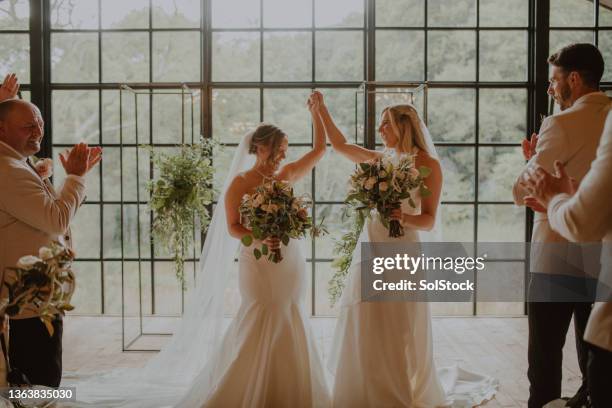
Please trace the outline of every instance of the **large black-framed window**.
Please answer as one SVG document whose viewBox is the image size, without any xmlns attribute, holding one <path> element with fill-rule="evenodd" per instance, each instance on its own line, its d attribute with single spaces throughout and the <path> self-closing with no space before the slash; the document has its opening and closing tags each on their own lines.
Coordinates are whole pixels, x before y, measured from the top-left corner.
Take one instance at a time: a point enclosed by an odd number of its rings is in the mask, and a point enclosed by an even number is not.
<svg viewBox="0 0 612 408">
<path fill-rule="evenodd" d="M 120 311 L 117 253 L 117 170 L 118 84 L 127 83 L 135 88 L 178 89 L 183 81 L 203 95 L 197 114 L 198 130 L 221 139 L 228 147 L 214 156 L 218 167 L 217 186 L 240 137 L 261 120 L 275 122 L 289 134 L 293 156 L 309 147 L 312 136 L 305 100 L 311 88 L 323 89 L 335 118 L 347 135 L 370 147 L 376 147 L 375 124 L 368 127 L 363 138 L 355 136 L 354 94 L 363 81 L 428 82 L 428 124 L 441 156 L 447 182 L 444 200 L 445 239 L 465 241 L 522 241 L 530 235 L 530 216 L 525 210 L 512 206 L 507 176 L 521 166 L 520 139 L 538 128 L 540 114 L 547 112 L 546 88 L 548 51 L 567 41 L 589 39 L 599 45 L 608 64 L 603 88 L 610 89 L 612 17 L 607 1 L 559 0 L 343 0 L 335 3 L 322 0 L 175 0 L 96 0 L 54 1 L 30 0 L 30 27 L 0 24 L 1 35 L 30 34 L 29 52 L 33 102 L 40 103 L 47 125 L 46 155 L 53 155 L 82 138 L 105 149 L 104 163 L 88 177 L 89 195 L 74 224 L 77 246 L 80 290 L 75 300 L 80 313 L 113 314 Z M 315 197 L 314 217 L 326 217 L 331 235 L 308 244 L 310 312 L 314 315 L 334 314 L 327 301 L 326 285 L 331 272 L 332 242 L 346 226 L 339 216 L 349 164 L 330 151 L 298 189 Z M 181 295 L 166 254 L 156 253 L 145 233 L 143 243 L 148 281 L 145 313 L 174 314 L 180 311 Z M 146 142 L 166 150 L 178 142 L 172 120 L 177 105 L 167 96 L 143 98 L 140 113 L 152 137 Z M 442 314 L 522 314 L 522 305 L 480 304 L 476 300 L 472 304 L 435 306 Z M 383 101 L 366 100 L 367 114 L 376 119 Z M 521 260 L 498 267 L 525 268 Z M 4 64 L 5 70 L 20 69 L 14 62 Z M 9 41 L 22 54 L 26 46 Z M 131 224 L 126 237 L 133 240 L 135 235 Z M 62 171 L 57 168 L 55 182 L 60 183 Z M 151 176 L 151 168 L 144 165 L 143 174 Z M 0 4 L 27 4 L 22 0 Z"/>
</svg>

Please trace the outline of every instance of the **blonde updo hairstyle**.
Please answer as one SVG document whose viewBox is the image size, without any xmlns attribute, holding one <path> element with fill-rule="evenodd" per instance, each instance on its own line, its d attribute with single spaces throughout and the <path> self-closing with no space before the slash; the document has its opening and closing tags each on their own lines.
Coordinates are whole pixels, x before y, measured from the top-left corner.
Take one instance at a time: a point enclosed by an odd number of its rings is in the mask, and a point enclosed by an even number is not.
<svg viewBox="0 0 612 408">
<path fill-rule="evenodd" d="M 399 104 L 386 107 L 382 113 L 389 112 L 390 125 L 398 137 L 398 143 L 396 148 L 400 151 L 411 152 L 414 145 L 415 146 L 431 155 L 433 153 L 429 151 L 421 126 L 421 122 L 418 113 L 413 105 L 407 104 Z"/>
<path fill-rule="evenodd" d="M 282 130 L 274 125 L 267 123 L 262 123 L 254 130 L 249 147 L 249 154 L 257 154 L 259 146 L 265 146 L 270 148 L 270 154 L 266 161 L 269 163 L 273 162 L 277 154 L 282 142 L 286 135 Z"/>
</svg>

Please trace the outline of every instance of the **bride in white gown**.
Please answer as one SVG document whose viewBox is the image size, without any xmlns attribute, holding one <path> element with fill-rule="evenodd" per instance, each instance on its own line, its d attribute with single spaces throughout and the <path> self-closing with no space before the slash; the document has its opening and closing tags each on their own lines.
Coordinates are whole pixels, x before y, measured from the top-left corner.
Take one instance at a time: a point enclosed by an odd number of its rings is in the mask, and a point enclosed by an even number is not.
<svg viewBox="0 0 612 408">
<path fill-rule="evenodd" d="M 394 210 L 391 218 L 400 221 L 404 228 L 404 236 L 390 239 L 389 232 L 375 214 L 365 225 L 356 248 L 340 303 L 340 310 L 328 365 L 335 374 L 335 383 L 333 389 L 333 406 L 338 408 L 379 407 L 405 407 L 474 406 L 492 397 L 496 389 L 497 381 L 489 377 L 467 372 L 456 367 L 437 371 L 434 364 L 430 310 L 429 303 L 389 301 L 368 302 L 361 300 L 360 242 L 419 242 L 419 230 L 428 231 L 434 227 L 442 189 L 442 172 L 431 137 L 412 105 L 394 105 L 383 110 L 379 131 L 386 148 L 382 153 L 348 143 L 333 121 L 319 92 L 314 97 L 319 99 L 321 116 L 327 136 L 335 150 L 356 163 L 370 161 L 385 155 L 397 158 L 405 154 L 415 154 L 416 166 L 427 166 L 433 171 L 425 181 L 432 194 L 425 198 L 415 197 L 416 208 L 412 208 L 405 199 L 400 209 Z"/>
<path fill-rule="evenodd" d="M 306 290 L 306 264 L 299 240 L 291 240 L 287 246 L 282 246 L 277 238 L 264 241 L 271 249 L 281 246 L 283 261 L 274 264 L 265 257 L 255 259 L 252 247 L 240 247 L 238 257 L 241 307 L 224 334 L 223 300 L 228 274 L 235 257 L 240 238 L 251 233 L 240 223 L 239 206 L 243 195 L 253 191 L 267 179 L 285 180 L 292 184 L 309 173 L 324 154 L 326 146 L 325 135 L 314 98 L 309 98 L 308 105 L 313 117 L 314 137 L 313 148 L 296 161 L 280 166 L 287 152 L 288 140 L 283 131 L 271 124 L 262 124 L 244 138 L 237 149 L 207 235 L 195 288 L 189 291 L 185 314 L 178 329 L 167 346 L 142 369 L 116 370 L 105 375 L 65 382 L 62 386 L 75 386 L 78 403 L 64 406 L 129 407 L 182 407 L 186 408 L 215 407 L 249 408 L 280 407 L 327 407 L 331 404 L 323 369 L 303 306 Z"/>
</svg>

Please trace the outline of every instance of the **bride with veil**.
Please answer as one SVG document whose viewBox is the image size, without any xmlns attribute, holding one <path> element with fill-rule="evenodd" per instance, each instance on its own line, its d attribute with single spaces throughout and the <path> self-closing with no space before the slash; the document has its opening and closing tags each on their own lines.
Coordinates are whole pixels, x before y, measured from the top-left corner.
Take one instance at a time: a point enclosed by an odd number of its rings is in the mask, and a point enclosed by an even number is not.
<svg viewBox="0 0 612 408">
<path fill-rule="evenodd" d="M 239 245 L 241 237 L 251 232 L 242 225 L 238 209 L 242 197 L 270 179 L 285 180 L 292 184 L 309 173 L 324 154 L 326 146 L 325 135 L 315 101 L 311 97 L 307 103 L 313 119 L 314 135 L 313 148 L 296 161 L 280 166 L 288 147 L 288 138 L 282 130 L 271 124 L 262 124 L 243 138 L 235 154 L 207 235 L 194 288 L 188 291 L 185 312 L 179 327 L 168 344 L 141 369 L 116 370 L 106 374 L 63 385 L 76 387 L 77 406 L 130 407 L 148 408 L 157 407 L 328 407 L 330 403 L 324 372 L 303 305 L 307 288 L 306 264 L 300 241 L 292 239 L 283 248 L 283 260 L 276 264 L 263 257 L 256 259 L 251 248 Z M 239 286 L 242 299 L 240 309 L 228 328 L 224 331 L 223 300 L 229 272 L 238 250 Z M 280 245 L 279 239 L 268 239 L 263 242 L 273 249 Z"/>
<path fill-rule="evenodd" d="M 328 365 L 335 376 L 333 391 L 333 407 L 437 407 L 444 406 L 473 407 L 494 396 L 498 381 L 488 377 L 468 372 L 457 367 L 437 371 L 433 359 L 433 344 L 429 304 L 424 302 L 374 301 L 363 301 L 361 287 L 361 242 L 415 243 L 420 241 L 419 232 L 437 230 L 440 217 L 439 209 L 442 186 L 442 171 L 431 136 L 412 105 L 394 105 L 385 108 L 382 113 L 379 131 L 385 145 L 385 151 L 374 151 L 348 142 L 335 124 L 324 103 L 322 93 L 316 92 L 314 97 L 319 100 L 321 117 L 327 136 L 335 151 L 356 163 L 368 162 L 386 156 L 392 161 L 397 161 L 404 155 L 414 155 L 416 167 L 425 166 L 432 170 L 425 182 L 432 195 L 421 197 L 418 189 L 413 190 L 414 208 L 406 198 L 391 214 L 391 219 L 399 221 L 404 229 L 404 235 L 397 238 L 389 238 L 389 232 L 376 213 L 367 221 L 356 246 L 340 303 L 339 315 Z"/>
</svg>

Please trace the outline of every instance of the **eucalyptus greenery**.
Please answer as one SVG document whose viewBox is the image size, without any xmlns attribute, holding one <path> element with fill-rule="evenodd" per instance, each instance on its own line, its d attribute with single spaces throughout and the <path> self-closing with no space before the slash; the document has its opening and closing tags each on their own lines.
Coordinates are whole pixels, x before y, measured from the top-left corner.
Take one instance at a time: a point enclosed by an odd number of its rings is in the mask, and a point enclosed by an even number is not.
<svg viewBox="0 0 612 408">
<path fill-rule="evenodd" d="M 340 240 L 335 240 L 334 251 L 338 255 L 333 261 L 332 266 L 335 271 L 328 284 L 328 293 L 332 307 L 339 299 L 345 286 L 345 281 L 351 265 L 353 254 L 367 217 L 369 213 L 356 209 L 352 205 L 348 205 L 344 208 L 342 217 L 343 219 L 350 218 L 352 222 L 350 230 L 342 236 Z"/>
<path fill-rule="evenodd" d="M 179 146 L 180 151 L 176 154 L 159 153 L 150 148 L 152 159 L 158 177 L 148 183 L 147 188 L 151 195 L 149 206 L 154 215 L 152 230 L 152 238 L 170 251 L 173 256 L 177 277 L 184 287 L 184 252 L 193 242 L 195 231 L 196 220 L 199 219 L 200 232 L 205 232 L 210 222 L 210 215 L 209 208 L 213 202 L 214 194 L 213 182 L 214 170 L 211 159 L 212 147 L 218 143 L 208 138 L 201 138 L 199 143 L 191 144 L 184 144 Z"/>
</svg>

